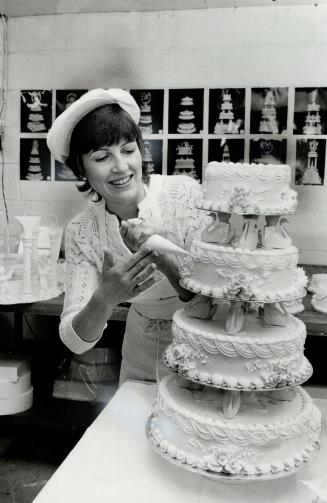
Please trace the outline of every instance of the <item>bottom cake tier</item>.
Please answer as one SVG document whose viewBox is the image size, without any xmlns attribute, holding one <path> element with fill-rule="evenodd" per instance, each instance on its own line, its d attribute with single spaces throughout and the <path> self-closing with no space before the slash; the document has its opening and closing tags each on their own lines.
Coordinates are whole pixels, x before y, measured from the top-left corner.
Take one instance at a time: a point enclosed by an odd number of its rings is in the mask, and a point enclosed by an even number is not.
<svg viewBox="0 0 327 503">
<path fill-rule="evenodd" d="M 231 419 L 227 419 L 223 412 L 224 391 L 205 387 L 197 390 L 178 376 L 171 375 L 165 377 L 159 384 L 157 400 L 147 428 L 147 435 L 154 448 L 166 458 L 180 466 L 207 474 L 219 475 L 232 479 L 265 479 L 290 474 L 306 465 L 313 457 L 319 447 L 321 423 L 321 414 L 308 394 L 299 387 L 283 391 L 282 390 L 249 392 L 241 392 L 241 403 L 237 415 Z"/>
</svg>

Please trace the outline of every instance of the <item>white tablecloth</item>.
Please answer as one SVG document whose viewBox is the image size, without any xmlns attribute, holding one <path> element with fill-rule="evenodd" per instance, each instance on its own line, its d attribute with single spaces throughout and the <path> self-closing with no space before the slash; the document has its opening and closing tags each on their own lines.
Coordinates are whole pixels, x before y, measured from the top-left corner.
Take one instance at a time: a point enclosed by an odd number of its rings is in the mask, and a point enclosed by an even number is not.
<svg viewBox="0 0 327 503">
<path fill-rule="evenodd" d="M 323 413 L 323 433 L 321 450 L 315 461 L 303 470 L 294 475 L 276 480 L 241 484 L 218 482 L 180 468 L 162 459 L 152 448 L 145 436 L 145 423 L 150 414 L 156 390 L 156 385 L 131 382 L 126 381 L 97 418 L 36 498 L 35 503 L 190 503 L 278 503 L 324 503 L 327 499 L 327 400 L 314 400 Z"/>
</svg>

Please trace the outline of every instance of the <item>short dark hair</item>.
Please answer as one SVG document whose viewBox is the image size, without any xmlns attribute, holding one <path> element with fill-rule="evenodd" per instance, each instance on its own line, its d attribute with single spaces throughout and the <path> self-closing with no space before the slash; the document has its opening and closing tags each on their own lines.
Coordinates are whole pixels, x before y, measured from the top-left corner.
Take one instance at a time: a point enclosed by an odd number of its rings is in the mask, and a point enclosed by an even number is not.
<svg viewBox="0 0 327 503">
<path fill-rule="evenodd" d="M 77 178 L 84 183 L 77 186 L 78 190 L 82 192 L 88 192 L 92 195 L 97 195 L 97 200 L 101 199 L 100 195 L 96 193 L 85 177 L 84 169 L 82 159 L 82 155 L 93 150 L 97 150 L 102 147 L 117 144 L 123 140 L 132 142 L 136 141 L 142 156 L 143 154 L 143 143 L 142 134 L 139 128 L 127 112 L 122 109 L 118 104 L 108 104 L 99 107 L 93 110 L 80 120 L 73 130 L 70 141 L 70 152 L 66 162 L 67 166 L 71 169 Z"/>
</svg>

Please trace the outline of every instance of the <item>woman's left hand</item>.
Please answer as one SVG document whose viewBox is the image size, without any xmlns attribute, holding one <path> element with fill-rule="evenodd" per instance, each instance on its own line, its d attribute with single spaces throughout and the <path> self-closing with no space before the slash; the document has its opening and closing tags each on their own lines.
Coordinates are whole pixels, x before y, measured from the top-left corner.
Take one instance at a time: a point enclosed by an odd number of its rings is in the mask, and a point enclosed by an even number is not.
<svg viewBox="0 0 327 503">
<path fill-rule="evenodd" d="M 166 233 L 154 220 L 150 219 L 145 220 L 138 218 L 134 218 L 128 220 L 122 221 L 120 231 L 120 233 L 125 243 L 131 251 L 137 251 L 148 238 L 154 234 L 159 234 L 163 237 Z"/>
</svg>

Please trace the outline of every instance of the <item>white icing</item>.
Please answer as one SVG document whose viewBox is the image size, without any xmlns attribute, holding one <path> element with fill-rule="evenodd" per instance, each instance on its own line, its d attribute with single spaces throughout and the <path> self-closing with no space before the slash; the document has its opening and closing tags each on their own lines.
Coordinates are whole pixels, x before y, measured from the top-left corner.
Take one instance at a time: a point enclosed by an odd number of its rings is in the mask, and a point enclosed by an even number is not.
<svg viewBox="0 0 327 503">
<path fill-rule="evenodd" d="M 237 297 L 244 300 L 255 300 L 263 302 L 275 302 L 305 296 L 305 287 L 308 281 L 302 268 L 297 268 L 298 256 L 297 248 L 293 246 L 283 249 L 265 249 L 247 250 L 193 240 L 190 252 L 192 257 L 187 259 L 181 268 L 182 285 L 194 292 L 219 298 L 223 297 L 230 298 Z"/>
<path fill-rule="evenodd" d="M 288 386 L 301 382 L 312 374 L 311 366 L 303 354 L 306 332 L 304 323 L 293 316 L 289 316 L 286 327 L 276 326 L 262 328 L 257 313 L 247 314 L 242 332 L 236 335 L 229 335 L 225 329 L 225 314 L 219 307 L 215 319 L 201 319 L 188 317 L 183 310 L 179 310 L 174 314 L 172 327 L 173 341 L 163 354 L 167 365 L 173 370 L 180 373 L 186 377 L 208 384 L 241 389 L 257 389 Z"/>
<path fill-rule="evenodd" d="M 233 419 L 225 419 L 222 409 L 223 392 L 216 390 L 206 390 L 202 393 L 179 386 L 178 379 L 168 376 L 160 382 L 155 416 L 151 423 L 150 436 L 153 442 L 172 457 L 193 466 L 210 471 L 242 476 L 276 473 L 301 465 L 308 461 L 318 445 L 320 428 L 320 412 L 314 405 L 310 397 L 300 388 L 296 389 L 295 397 L 291 403 L 273 400 L 264 392 L 242 394 L 239 412 Z"/>
<path fill-rule="evenodd" d="M 290 167 L 286 165 L 274 165 L 221 162 L 212 161 L 208 165 L 205 172 L 205 184 L 204 197 L 200 207 L 207 210 L 231 212 L 245 214 L 279 214 L 294 213 L 297 205 L 297 193 L 290 188 Z"/>
<path fill-rule="evenodd" d="M 283 232 L 284 239 L 274 243 L 279 234 L 276 224 L 281 214 L 295 212 L 297 200 L 296 193 L 290 187 L 290 168 L 286 166 L 222 163 L 212 162 L 206 168 L 205 187 L 200 208 L 218 212 L 244 214 L 247 224 L 238 243 L 233 239 L 234 246 L 213 243 L 210 225 L 202 235 L 203 241 L 195 239 L 191 245 L 190 254 L 180 268 L 181 286 L 198 294 L 185 310 L 179 310 L 174 314 L 172 326 L 173 340 L 163 354 L 164 363 L 178 376 L 167 376 L 159 384 L 157 401 L 149 425 L 149 438 L 157 450 L 171 461 L 178 462 L 203 473 L 208 472 L 239 479 L 274 478 L 285 472 L 292 473 L 309 461 L 319 446 L 321 417 L 310 396 L 297 386 L 309 378 L 313 368 L 304 356 L 305 326 L 299 319 L 287 313 L 283 307 L 286 302 L 304 297 L 307 280 L 304 271 L 297 267 L 298 251 Z M 256 217 L 252 215 L 266 215 L 268 234 L 258 235 L 256 227 Z M 251 302 L 270 304 L 259 308 L 259 312 L 251 310 Z M 229 299 L 231 303 L 218 300 Z"/>
</svg>

